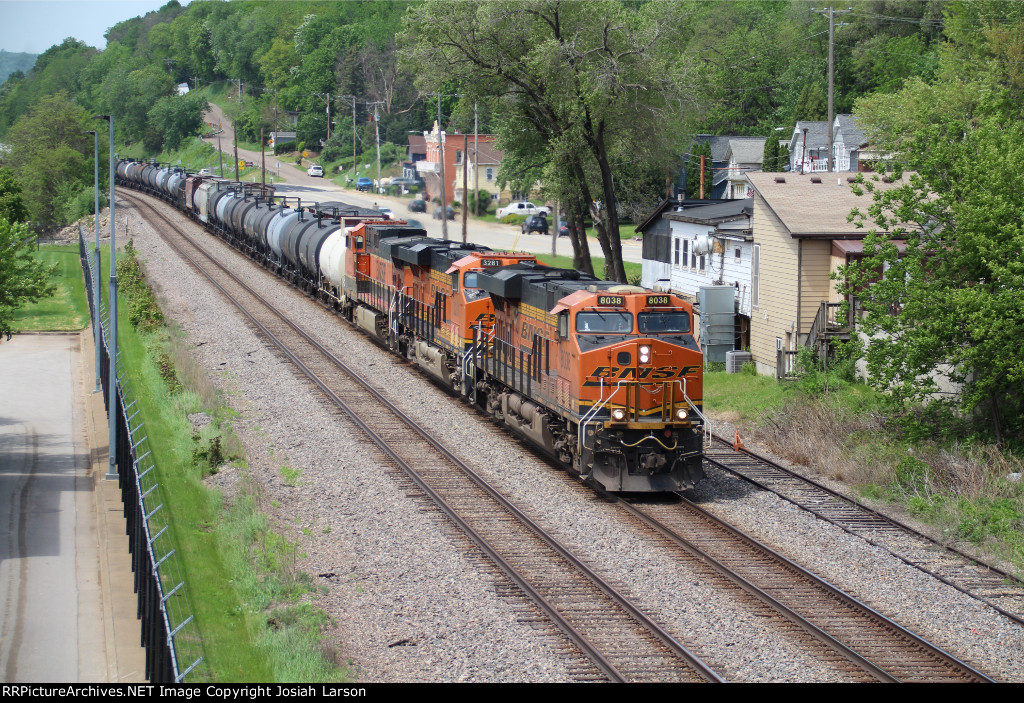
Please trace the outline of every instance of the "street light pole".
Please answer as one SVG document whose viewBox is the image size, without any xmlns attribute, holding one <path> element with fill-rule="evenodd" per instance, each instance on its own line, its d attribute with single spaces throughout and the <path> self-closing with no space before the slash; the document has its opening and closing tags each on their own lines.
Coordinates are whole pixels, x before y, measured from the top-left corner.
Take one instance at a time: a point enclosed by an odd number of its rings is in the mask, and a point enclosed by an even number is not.
<svg viewBox="0 0 1024 703">
<path fill-rule="evenodd" d="M 109 466 L 105 479 L 110 480 L 118 480 L 117 459 L 117 417 L 118 413 L 116 379 L 117 381 L 116 364 L 118 350 L 117 323 L 117 291 L 115 229 L 115 174 L 114 151 L 114 115 L 98 115 L 93 118 L 108 120 L 109 130 L 109 206 L 110 228 L 110 249 L 108 307 L 110 314 L 110 335 L 108 393 L 109 454 Z"/>
<path fill-rule="evenodd" d="M 95 129 L 84 133 L 94 135 L 94 227 L 95 239 L 93 255 L 95 262 L 95 274 L 93 278 L 93 306 L 95 361 L 95 382 L 94 393 L 101 391 L 101 348 L 99 300 L 100 296 L 100 256 L 99 233 L 99 209 L 98 160 L 98 133 Z"/>
</svg>

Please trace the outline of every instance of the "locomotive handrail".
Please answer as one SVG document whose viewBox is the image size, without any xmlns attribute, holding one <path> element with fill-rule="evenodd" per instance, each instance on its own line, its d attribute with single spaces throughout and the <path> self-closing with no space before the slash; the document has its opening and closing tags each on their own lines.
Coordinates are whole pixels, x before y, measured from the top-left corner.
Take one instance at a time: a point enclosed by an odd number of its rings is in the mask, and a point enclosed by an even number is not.
<svg viewBox="0 0 1024 703">
<path fill-rule="evenodd" d="M 676 381 L 680 386 L 684 399 L 693 410 L 701 419 L 703 424 L 704 442 L 705 446 L 710 443 L 712 433 L 709 420 L 693 402 L 688 396 L 686 388 L 686 376 Z"/>
<path fill-rule="evenodd" d="M 586 426 L 595 420 L 593 418 L 616 394 L 627 381 L 621 380 L 617 383 L 615 388 L 606 399 L 603 396 L 604 379 L 601 377 L 599 386 L 602 399 L 582 418 L 578 430 L 578 449 L 581 456 L 585 445 L 584 437 Z"/>
<path fill-rule="evenodd" d="M 488 331 L 483 328 L 483 325 L 479 323 L 471 326 L 479 332 L 479 339 L 475 344 L 471 344 L 468 353 L 463 354 L 461 365 L 464 378 L 468 377 L 470 364 L 477 366 L 476 359 L 480 351 L 485 345 L 486 335 Z M 493 330 L 490 330 L 491 335 L 493 338 Z"/>
</svg>

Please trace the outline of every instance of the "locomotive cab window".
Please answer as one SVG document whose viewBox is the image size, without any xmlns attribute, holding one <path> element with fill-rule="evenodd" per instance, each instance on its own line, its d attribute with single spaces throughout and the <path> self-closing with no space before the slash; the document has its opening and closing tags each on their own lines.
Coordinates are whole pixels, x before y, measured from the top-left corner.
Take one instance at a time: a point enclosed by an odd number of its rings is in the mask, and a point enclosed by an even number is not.
<svg viewBox="0 0 1024 703">
<path fill-rule="evenodd" d="M 638 314 L 638 325 L 640 334 L 688 333 L 691 331 L 690 315 L 686 312 L 670 311 L 660 311 L 656 312 L 642 312 Z"/>
<path fill-rule="evenodd" d="M 590 311 L 577 313 L 576 318 L 576 331 L 580 333 L 629 333 L 633 331 L 633 321 L 632 314 L 628 312 L 612 311 Z"/>
<path fill-rule="evenodd" d="M 471 301 L 487 297 L 488 293 L 478 287 L 478 272 L 472 271 L 464 273 L 463 280 L 464 296 L 467 301 Z"/>
</svg>

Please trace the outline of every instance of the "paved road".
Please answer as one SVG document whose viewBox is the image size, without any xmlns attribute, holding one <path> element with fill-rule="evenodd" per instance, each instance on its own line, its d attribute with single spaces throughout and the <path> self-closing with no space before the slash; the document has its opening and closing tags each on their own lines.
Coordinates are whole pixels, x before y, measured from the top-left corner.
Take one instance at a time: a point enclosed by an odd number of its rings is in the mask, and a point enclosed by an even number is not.
<svg viewBox="0 0 1024 703">
<path fill-rule="evenodd" d="M 116 482 L 103 482 L 97 467 L 106 466 L 106 441 L 90 451 L 89 438 L 103 436 L 90 430 L 91 421 L 103 413 L 102 397 L 92 395 L 91 350 L 80 349 L 92 339 L 89 332 L 79 335 L 19 335 L 0 343 L 0 597 L 0 679 L 5 683 L 65 682 L 143 682 L 144 663 L 123 518 Z"/>
<path fill-rule="evenodd" d="M 443 238 L 442 223 L 423 213 L 409 213 L 408 208 L 409 198 L 398 198 L 382 195 L 367 194 L 340 187 L 325 179 L 310 177 L 295 164 L 267 154 L 265 159 L 269 183 L 272 175 L 278 194 L 325 201 L 334 200 L 367 207 L 377 205 L 390 207 L 396 217 L 415 219 L 432 237 Z M 518 226 L 476 220 L 470 216 L 467 226 L 467 241 L 482 244 L 498 250 L 514 250 L 535 253 L 552 253 L 552 237 L 532 234 L 522 235 Z M 233 161 L 233 133 L 230 121 L 217 106 L 211 104 L 205 121 L 222 125 L 224 130 L 220 139 L 220 145 L 226 156 L 226 165 Z M 638 242 L 623 241 L 623 257 L 626 262 L 641 263 L 641 246 Z M 461 214 L 448 223 L 448 239 L 462 240 Z M 261 163 L 261 153 L 239 149 L 239 157 L 257 164 Z M 572 257 L 571 244 L 563 237 L 556 244 L 558 254 Z M 591 254 L 601 256 L 600 247 L 595 240 L 591 240 Z M 633 234 L 629 226 L 623 229 L 623 237 Z M 216 148 L 218 143 L 215 138 L 208 141 Z"/>
</svg>

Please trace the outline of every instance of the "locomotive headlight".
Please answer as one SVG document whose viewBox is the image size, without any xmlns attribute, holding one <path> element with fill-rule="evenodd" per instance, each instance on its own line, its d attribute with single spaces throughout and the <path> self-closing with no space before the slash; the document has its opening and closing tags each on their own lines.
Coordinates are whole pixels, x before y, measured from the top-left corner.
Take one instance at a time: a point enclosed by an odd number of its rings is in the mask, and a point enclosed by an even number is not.
<svg viewBox="0 0 1024 703">
<path fill-rule="evenodd" d="M 678 408 L 675 412 L 675 417 L 677 421 L 683 421 L 687 420 L 689 412 L 686 408 Z"/>
<path fill-rule="evenodd" d="M 622 422 L 626 420 L 626 411 L 621 408 L 617 408 L 612 410 L 611 414 L 612 420 L 618 422 Z"/>
<path fill-rule="evenodd" d="M 649 363 L 651 358 L 651 347 L 647 345 L 641 345 L 639 348 L 639 359 L 640 363 Z"/>
</svg>

